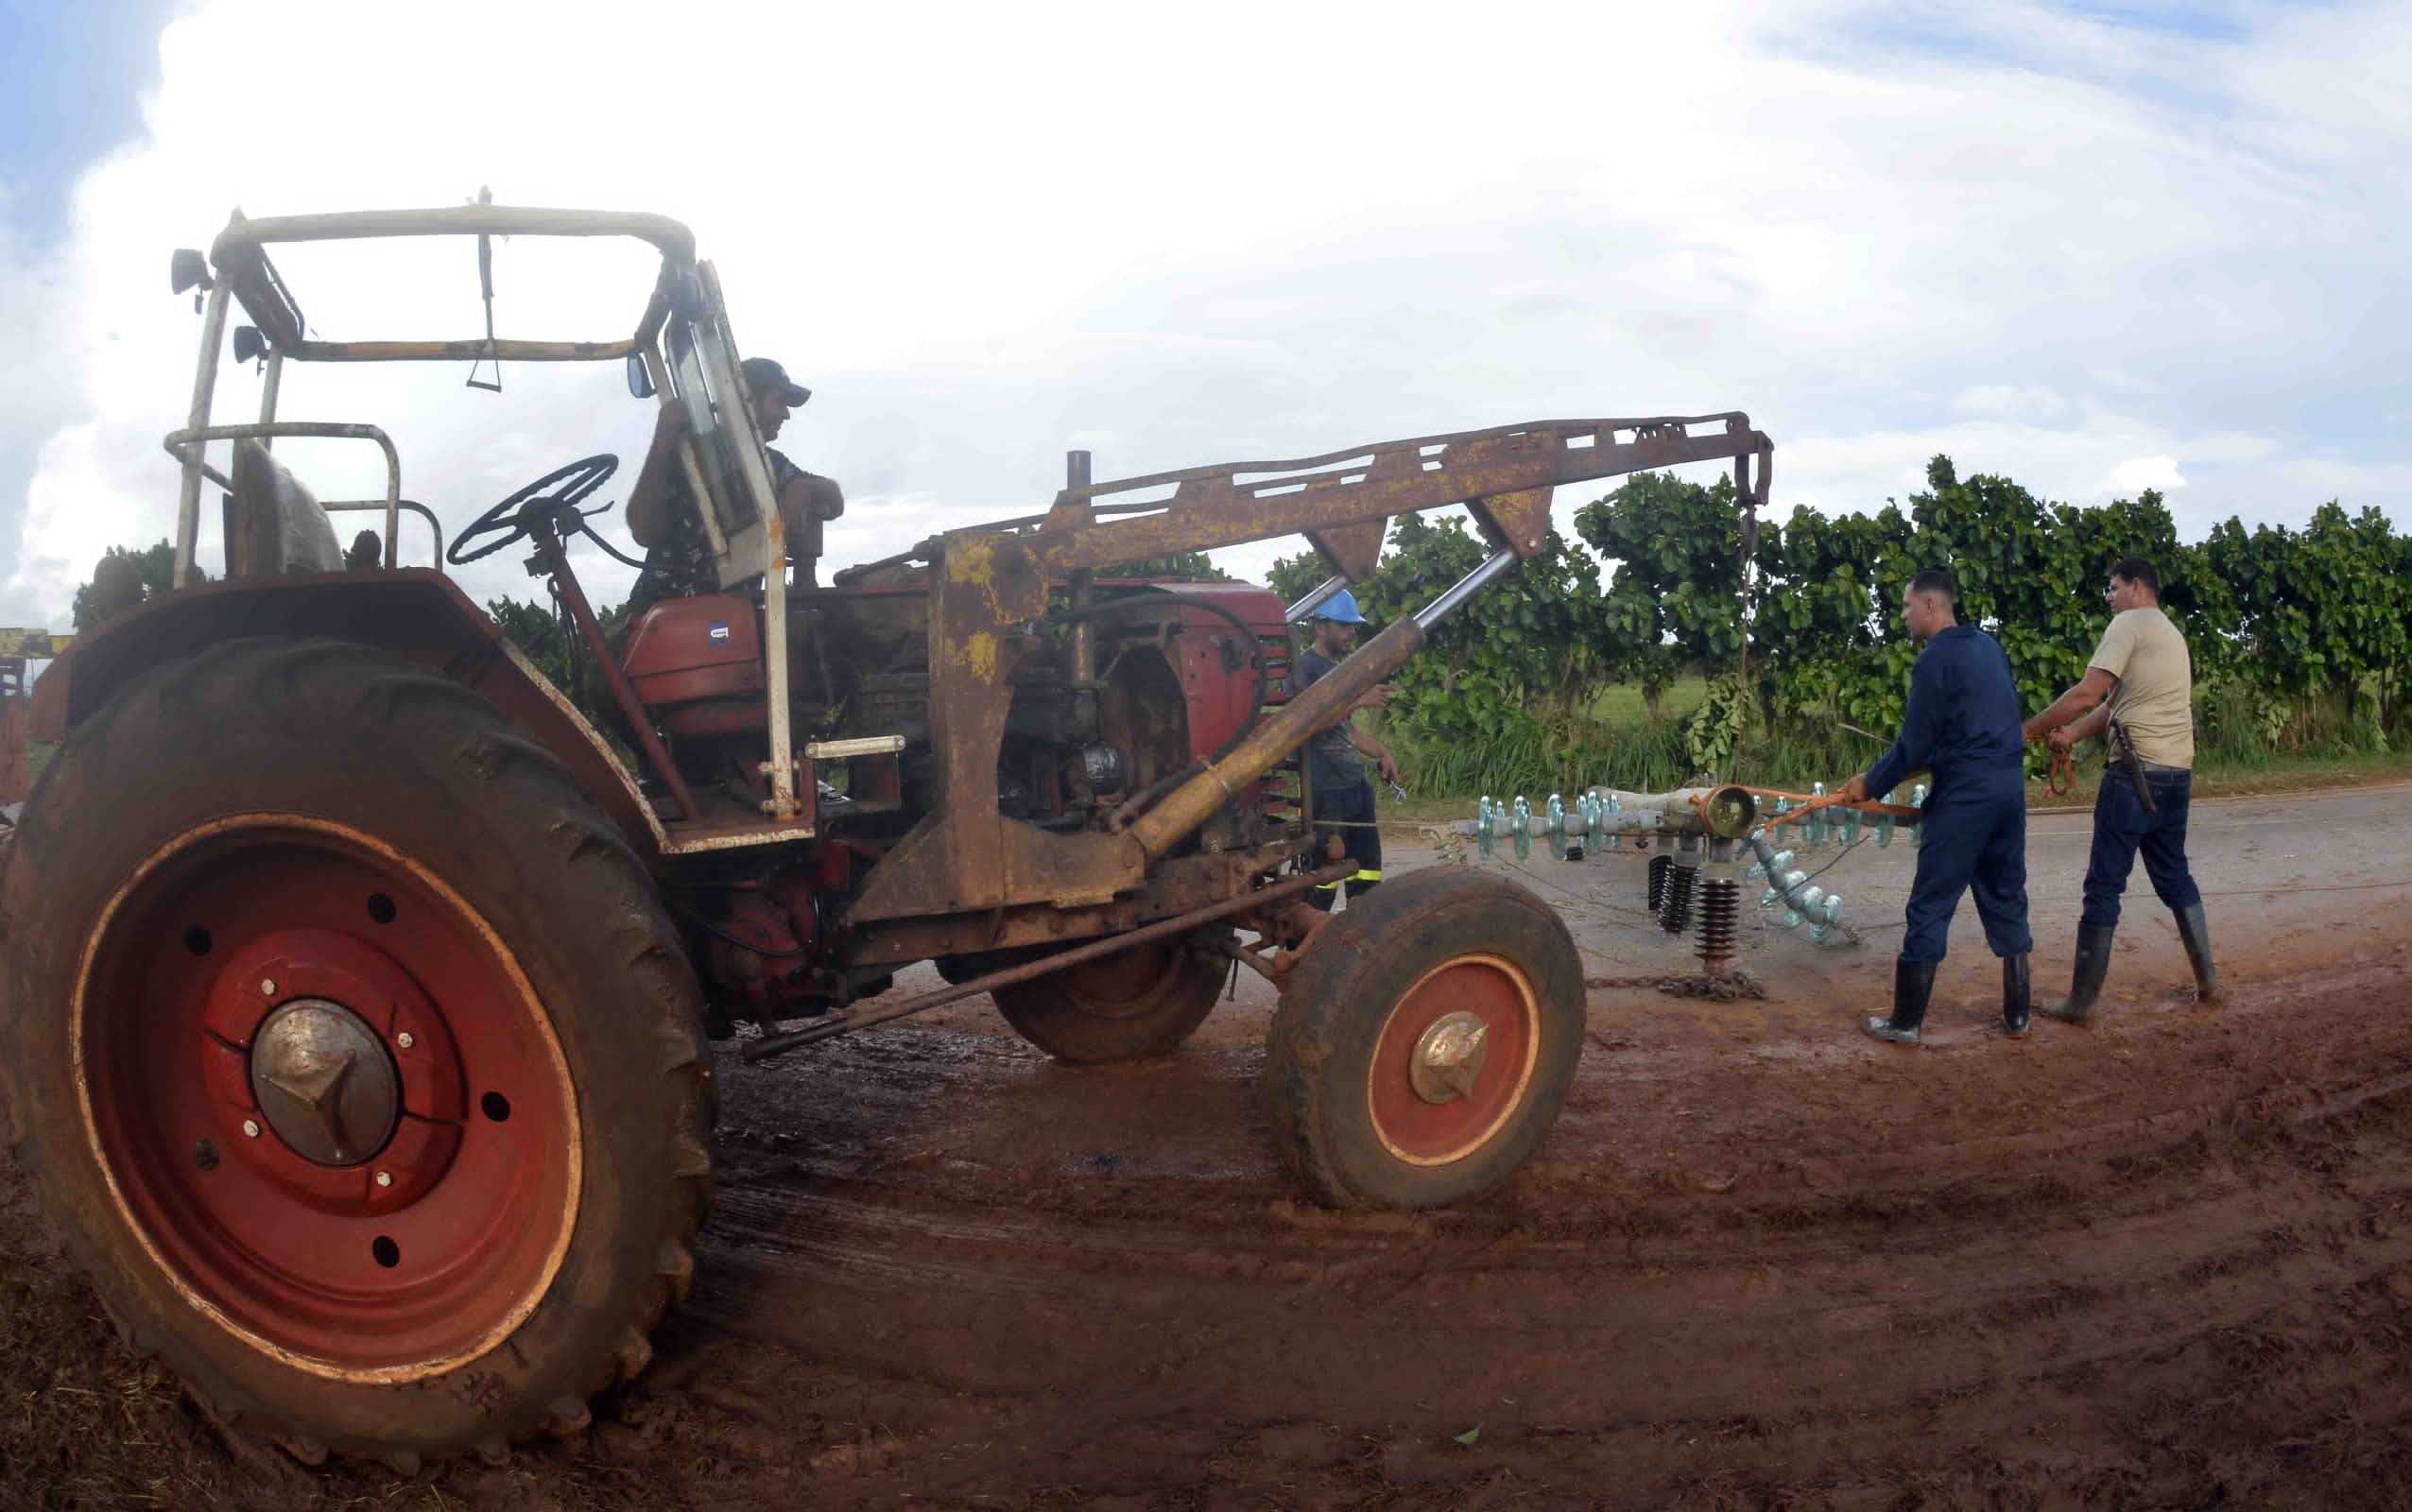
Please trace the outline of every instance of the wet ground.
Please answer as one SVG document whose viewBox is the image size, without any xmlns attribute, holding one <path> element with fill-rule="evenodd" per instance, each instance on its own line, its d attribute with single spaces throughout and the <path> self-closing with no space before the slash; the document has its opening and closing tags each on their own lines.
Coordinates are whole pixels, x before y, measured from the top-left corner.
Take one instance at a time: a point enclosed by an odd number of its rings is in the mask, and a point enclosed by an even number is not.
<svg viewBox="0 0 2412 1512">
<path fill-rule="evenodd" d="M 588 1435 L 401 1488 L 380 1470 L 309 1471 L 224 1444 L 155 1399 L 125 1416 L 154 1443 L 170 1501 L 530 1506 L 1052 1505 L 2387 1505 L 2412 1498 L 2412 879 L 2402 871 L 2412 790 L 2199 804 L 2193 849 L 2221 952 L 2223 1001 L 2197 1005 L 2170 921 L 2137 876 L 2101 1016 L 2090 1030 L 2043 1022 L 2018 1042 L 1993 1033 L 1998 975 L 1964 907 L 1921 1050 L 1878 1046 L 1852 1026 L 1886 1003 L 1911 851 L 1863 847 L 1819 880 L 1844 892 L 1862 943 L 1822 947 L 1747 919 L 1743 959 L 1770 995 L 1731 1004 L 1594 990 L 1586 1056 L 1563 1120 L 1527 1170 L 1492 1197 L 1442 1215 L 1345 1217 L 1302 1205 L 1275 1160 L 1255 1088 L 1271 992 L 1251 975 L 1180 1056 L 1146 1066 L 1073 1072 L 1016 1040 L 982 1000 L 754 1069 L 724 1057 L 719 1193 L 689 1306 L 665 1329 L 652 1372 L 599 1407 Z M 1520 870 L 1565 912 L 1597 975 L 1634 975 L 1690 963 L 1639 911 L 1643 868 L 1628 853 L 1568 865 L 1536 852 Z M 2075 813 L 2036 816 L 2030 849 L 2039 997 L 2063 988 L 2089 825 Z M 1392 837 L 1392 871 L 1437 860 L 1429 837 Z"/>
</svg>

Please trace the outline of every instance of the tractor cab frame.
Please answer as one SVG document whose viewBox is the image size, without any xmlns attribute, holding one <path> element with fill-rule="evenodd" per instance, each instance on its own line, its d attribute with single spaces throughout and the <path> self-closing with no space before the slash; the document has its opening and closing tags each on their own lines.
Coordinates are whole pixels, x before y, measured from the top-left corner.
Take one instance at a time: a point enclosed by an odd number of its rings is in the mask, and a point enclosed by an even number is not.
<svg viewBox="0 0 2412 1512">
<path fill-rule="evenodd" d="M 268 444 L 280 437 L 358 438 L 377 444 L 387 465 L 383 499 L 324 502 L 325 511 L 383 511 L 383 565 L 397 568 L 400 512 L 420 507 L 402 499 L 400 455 L 388 435 L 375 424 L 280 420 L 277 411 L 285 362 L 625 362 L 635 394 L 686 409 L 687 423 L 674 460 L 699 508 L 700 524 L 722 584 L 784 581 L 787 549 L 764 440 L 756 428 L 715 269 L 698 257 L 687 227 L 657 215 L 478 204 L 425 210 L 357 212 L 253 219 L 236 214 L 204 258 L 196 250 L 177 254 L 174 286 L 205 294 L 199 358 L 187 424 L 164 439 L 182 469 L 176 534 L 175 584 L 192 581 L 203 480 L 215 482 L 231 495 L 227 559 L 236 563 L 248 533 L 233 512 L 252 503 L 235 467 L 216 469 L 207 455 L 211 442 Z M 429 340 L 318 339 L 267 249 L 282 244 L 422 237 L 474 237 L 490 326 L 484 337 Z M 659 272 L 630 335 L 590 341 L 496 337 L 491 327 L 491 246 L 497 236 L 634 238 L 659 250 Z M 802 827 L 789 702 L 785 593 L 764 594 L 763 654 L 767 685 L 766 838 L 779 838 Z M 251 320 L 235 334 L 234 354 L 263 360 L 264 383 L 257 422 L 213 423 L 214 395 L 232 302 Z M 428 513 L 435 533 L 438 572 L 443 564 L 442 526 Z M 604 655 L 605 677 L 621 692 L 622 681 Z M 549 530 L 532 521 L 542 555 Z"/>
</svg>

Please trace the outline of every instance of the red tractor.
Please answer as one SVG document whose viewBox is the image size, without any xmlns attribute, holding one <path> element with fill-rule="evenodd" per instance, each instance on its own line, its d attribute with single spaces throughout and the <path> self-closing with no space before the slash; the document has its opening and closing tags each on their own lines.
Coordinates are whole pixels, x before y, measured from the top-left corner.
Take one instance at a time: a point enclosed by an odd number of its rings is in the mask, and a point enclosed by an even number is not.
<svg viewBox="0 0 2412 1512">
<path fill-rule="evenodd" d="M 340 1451 L 402 1466 L 583 1424 L 592 1393 L 646 1367 L 650 1328 L 685 1288 L 711 1183 L 712 1038 L 736 1034 L 749 1060 L 980 992 L 1026 1038 L 1063 1061 L 1102 1064 L 1170 1053 L 1197 1026 L 1236 962 L 1281 985 L 1266 1073 L 1275 1135 L 1305 1186 L 1335 1205 L 1423 1207 L 1468 1199 L 1513 1173 L 1554 1121 L 1584 1039 L 1582 974 L 1563 923 L 1524 889 L 1467 868 L 1396 878 L 1336 916 L 1303 907 L 1301 895 L 1350 869 L 1318 845 L 1295 752 L 1415 652 L 1435 621 L 1544 544 L 1553 486 L 1680 462 L 1731 458 L 1745 501 L 1763 497 L 1771 446 L 1739 415 L 1541 423 L 1092 484 L 1083 457 L 1045 511 L 938 536 L 824 588 L 787 586 L 785 534 L 715 278 L 683 228 L 660 216 L 473 207 L 246 220 L 174 268 L 207 302 L 191 422 L 166 438 L 181 469 L 177 589 L 110 619 L 37 684 L 35 737 L 60 742 L 9 847 L 6 1086 L 23 1164 L 128 1342 L 163 1354 L 218 1419 L 256 1425 L 308 1461 Z M 595 621 L 568 558 L 614 457 L 573 462 L 486 511 L 430 568 L 401 565 L 402 497 L 398 454 L 376 426 L 277 420 L 288 361 L 626 361 L 636 395 L 686 412 L 670 436 L 721 590 L 652 606 L 616 641 Z M 636 236 L 660 251 L 660 274 L 628 338 L 394 342 L 319 340 L 267 254 L 280 242 L 433 236 Z M 1495 553 L 1464 581 L 1295 696 L 1284 690 L 1288 625 L 1373 566 L 1391 515 L 1466 504 Z M 551 582 L 584 647 L 600 721 L 541 675 L 441 566 L 514 546 Z M 1296 533 L 1307 535 L 1335 576 L 1300 606 L 1241 583 L 1167 585 L 1112 577 L 1112 565 Z M 320 503 L 275 459 L 276 437 L 355 437 L 383 449 L 384 496 Z M 265 364 L 259 421 L 212 422 L 231 301 L 247 315 L 232 348 Z M 205 480 L 222 489 L 226 576 L 189 587 Z M 384 533 L 346 573 L 327 514 L 371 509 Z M 929 960 L 949 985 L 910 998 L 888 990 L 900 968 Z"/>
</svg>

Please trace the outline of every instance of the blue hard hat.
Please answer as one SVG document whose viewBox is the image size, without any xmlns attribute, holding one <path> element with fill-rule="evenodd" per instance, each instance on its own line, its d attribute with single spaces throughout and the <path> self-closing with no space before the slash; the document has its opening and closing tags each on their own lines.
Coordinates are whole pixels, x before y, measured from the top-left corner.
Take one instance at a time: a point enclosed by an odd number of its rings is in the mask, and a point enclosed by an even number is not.
<svg viewBox="0 0 2412 1512">
<path fill-rule="evenodd" d="M 1342 624 L 1361 625 L 1366 623 L 1351 592 L 1347 590 L 1340 590 L 1329 597 L 1313 611 L 1312 617 L 1320 620 L 1331 620 Z"/>
</svg>

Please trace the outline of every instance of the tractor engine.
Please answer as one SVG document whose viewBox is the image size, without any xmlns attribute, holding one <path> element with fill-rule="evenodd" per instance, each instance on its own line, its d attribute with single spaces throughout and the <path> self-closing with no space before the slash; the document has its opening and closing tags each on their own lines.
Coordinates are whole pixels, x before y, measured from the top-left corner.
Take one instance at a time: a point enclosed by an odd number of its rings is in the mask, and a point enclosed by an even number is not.
<svg viewBox="0 0 2412 1512">
<path fill-rule="evenodd" d="M 1006 817 L 1054 830 L 1103 829 L 1116 809 L 1235 744 L 1266 707 L 1286 700 L 1289 645 L 1282 599 L 1263 588 L 1237 582 L 1163 584 L 1107 578 L 1085 614 L 1057 613 L 1005 645 L 1013 689 L 997 758 L 998 810 Z M 691 889 L 697 963 L 726 1007 L 761 1020 L 814 1012 L 886 988 L 889 973 L 823 965 L 826 921 L 880 855 L 939 804 L 939 774 L 932 744 L 926 590 L 912 583 L 797 593 L 789 607 L 791 716 L 796 742 L 901 735 L 905 745 L 897 756 L 818 770 L 821 841 L 811 862 L 755 876 L 744 850 L 732 851 L 714 880 Z M 623 666 L 699 802 L 753 813 L 767 791 L 758 767 L 767 730 L 760 607 L 732 593 L 665 602 L 642 615 L 627 640 Z M 1267 790 L 1279 778 L 1250 785 L 1197 834 L 1196 846 L 1217 850 L 1263 844 L 1287 817 L 1294 795 Z M 1073 678 L 1075 619 L 1092 627 L 1095 678 Z"/>
</svg>

